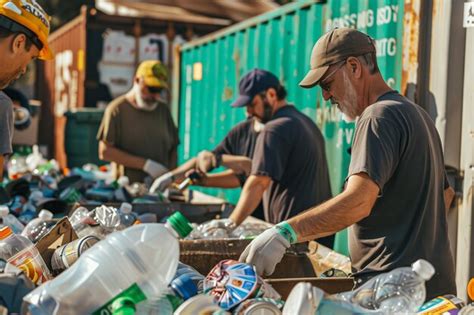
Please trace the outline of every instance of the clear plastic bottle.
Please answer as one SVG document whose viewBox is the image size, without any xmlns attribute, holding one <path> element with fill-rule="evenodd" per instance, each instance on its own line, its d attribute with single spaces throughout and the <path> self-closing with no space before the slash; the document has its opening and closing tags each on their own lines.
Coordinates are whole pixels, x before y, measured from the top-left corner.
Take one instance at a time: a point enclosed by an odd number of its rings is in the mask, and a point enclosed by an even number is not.
<svg viewBox="0 0 474 315">
<path fill-rule="evenodd" d="M 18 234 L 22 232 L 24 228 L 24 226 L 14 215 L 10 214 L 9 208 L 7 206 L 1 205 L 0 206 L 0 227 L 2 227 L 6 226 L 10 227 L 13 232 L 13 233 Z"/>
<path fill-rule="evenodd" d="M 39 212 L 38 217 L 30 221 L 26 226 L 22 232 L 21 235 L 26 237 L 35 243 L 42 237 L 47 234 L 50 230 L 57 222 L 53 219 L 53 213 L 48 210 L 43 209 Z"/>
<path fill-rule="evenodd" d="M 310 283 L 304 282 L 300 282 L 293 288 L 288 297 L 282 311 L 282 315 L 292 315 L 296 314 L 301 315 L 319 315 L 334 314 L 341 315 L 370 314 L 372 315 L 381 313 L 377 311 L 372 311 L 366 310 L 357 305 L 341 300 L 332 300 L 320 289 L 311 285 Z"/>
<path fill-rule="evenodd" d="M 390 272 L 377 276 L 373 278 L 356 290 L 337 294 L 334 298 L 358 305 L 368 310 L 377 310 L 387 314 L 400 313 L 416 313 L 425 301 L 426 293 L 425 282 L 432 278 L 435 272 L 434 268 L 427 260 L 419 259 L 409 267 L 404 267 L 395 269 Z"/>
<path fill-rule="evenodd" d="M 174 311 L 183 303 L 183 300 L 170 291 L 166 294 L 161 297 L 162 298 L 151 300 L 146 300 L 136 305 L 136 314 L 149 315 L 173 315 Z"/>
<path fill-rule="evenodd" d="M 125 203 L 122 203 L 119 210 L 120 214 L 120 229 L 124 229 L 133 225 L 137 219 L 137 215 L 133 212 L 132 211 L 132 205 L 129 203 L 123 202 Z"/>
<path fill-rule="evenodd" d="M 135 305 L 143 300 L 150 300 L 159 299 L 166 291 L 169 284 L 176 272 L 179 258 L 179 237 L 185 237 L 191 231 L 191 226 L 185 217 L 178 212 L 169 218 L 166 224 L 142 224 L 133 226 L 125 230 L 110 234 L 106 239 L 96 244 L 82 255 L 76 263 L 53 280 L 39 287 L 23 298 L 29 305 L 32 314 L 111 314 L 111 304 L 120 297 L 133 296 Z"/>
<path fill-rule="evenodd" d="M 43 283 L 51 278 L 51 275 L 45 263 L 40 254 L 32 242 L 25 237 L 13 233 L 13 231 L 8 227 L 3 227 L 0 231 L 0 257 L 23 271 L 34 283 L 38 285 Z"/>
</svg>

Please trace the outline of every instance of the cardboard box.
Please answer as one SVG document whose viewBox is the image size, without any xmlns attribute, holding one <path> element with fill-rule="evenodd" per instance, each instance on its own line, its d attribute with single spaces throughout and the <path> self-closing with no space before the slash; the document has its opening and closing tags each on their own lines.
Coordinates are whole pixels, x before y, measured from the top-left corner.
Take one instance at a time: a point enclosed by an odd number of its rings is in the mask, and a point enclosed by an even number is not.
<svg viewBox="0 0 474 315">
<path fill-rule="evenodd" d="M 193 267 L 203 275 L 207 275 L 213 267 L 223 260 L 228 259 L 238 260 L 245 247 L 250 243 L 250 240 L 242 240 L 237 239 L 233 240 L 180 240 L 180 261 Z M 285 255 L 282 261 L 276 266 L 275 271 L 269 278 L 291 278 L 314 277 L 316 276 L 311 262 L 304 250 L 306 245 L 293 246 Z"/>
</svg>

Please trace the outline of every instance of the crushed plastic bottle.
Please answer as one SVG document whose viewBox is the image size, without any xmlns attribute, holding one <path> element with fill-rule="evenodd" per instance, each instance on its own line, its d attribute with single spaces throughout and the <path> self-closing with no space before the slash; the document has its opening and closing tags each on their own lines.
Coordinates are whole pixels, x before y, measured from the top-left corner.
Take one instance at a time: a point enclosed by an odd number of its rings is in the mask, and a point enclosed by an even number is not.
<svg viewBox="0 0 474 315">
<path fill-rule="evenodd" d="M 205 277 L 192 267 L 180 262 L 179 262 L 175 276 L 173 280 L 170 285 L 176 291 L 180 291 L 179 287 L 181 284 L 177 282 L 182 280 L 186 276 L 193 282 L 196 289 L 196 293 L 195 293 L 190 296 L 186 296 L 182 293 L 181 295 L 185 301 L 186 300 L 191 297 L 199 293 L 202 293 L 203 289 L 203 282 Z M 172 286 L 175 285 L 175 287 Z"/>
<path fill-rule="evenodd" d="M 190 235 L 188 239 L 242 239 L 251 238 L 257 236 L 269 228 L 269 224 L 254 222 L 245 222 L 236 228 L 229 228 L 221 224 L 222 220 L 212 220 L 201 224 L 196 227 Z"/>
<path fill-rule="evenodd" d="M 112 305 L 117 299 L 130 296 L 135 304 L 145 300 L 159 299 L 167 289 L 176 272 L 179 258 L 179 237 L 184 237 L 191 231 L 191 227 L 186 218 L 178 212 L 169 218 L 166 224 L 142 224 L 133 226 L 125 230 L 110 234 L 105 240 L 101 241 L 85 252 L 77 262 L 53 280 L 39 287 L 26 296 L 23 300 L 30 304 L 29 308 L 32 314 L 111 314 Z"/>
<path fill-rule="evenodd" d="M 376 276 L 356 290 L 342 293 L 335 295 L 335 298 L 344 301 L 361 306 L 367 310 L 376 310 L 386 314 L 401 313 L 405 312 L 412 313 L 416 313 L 423 304 L 426 297 L 426 293 L 425 282 L 432 278 L 435 272 L 434 268 L 427 260 L 419 259 L 409 267 L 404 267 L 395 269 L 390 272 Z"/>
<path fill-rule="evenodd" d="M 292 290 L 289 295 L 283 308 L 282 315 L 292 315 L 296 314 L 301 315 L 320 315 L 331 314 L 344 315 L 367 314 L 382 314 L 376 311 L 368 311 L 356 305 L 340 300 L 332 300 L 328 298 L 322 290 L 306 282 L 299 282 Z"/>
<path fill-rule="evenodd" d="M 48 210 L 42 209 L 38 215 L 38 217 L 30 221 L 26 226 L 22 232 L 21 235 L 26 237 L 35 243 L 50 231 L 53 226 L 57 223 L 53 218 L 53 214 Z"/>
<path fill-rule="evenodd" d="M 24 228 L 24 226 L 14 215 L 10 214 L 9 208 L 7 206 L 1 205 L 0 206 L 0 227 L 2 227 L 6 226 L 10 227 L 13 232 L 13 233 L 18 234 L 22 232 Z"/>
<path fill-rule="evenodd" d="M 8 227 L 3 227 L 0 231 L 0 258 L 17 267 L 23 271 L 37 286 L 52 278 L 49 270 L 37 249 L 29 239 L 17 234 L 13 234 L 13 231 Z"/>
</svg>

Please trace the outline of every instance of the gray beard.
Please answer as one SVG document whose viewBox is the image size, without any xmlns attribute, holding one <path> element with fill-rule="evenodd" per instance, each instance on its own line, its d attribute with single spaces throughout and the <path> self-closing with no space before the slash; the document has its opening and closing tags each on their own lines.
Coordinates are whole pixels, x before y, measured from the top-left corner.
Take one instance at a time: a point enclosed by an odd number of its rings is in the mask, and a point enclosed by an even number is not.
<svg viewBox="0 0 474 315">
<path fill-rule="evenodd" d="M 140 92 L 138 85 L 135 85 L 134 88 L 135 95 L 135 99 L 137 106 L 140 110 L 148 111 L 152 111 L 157 107 L 158 103 L 157 101 L 156 101 L 151 104 L 145 101 L 144 100 L 141 95 Z"/>
</svg>

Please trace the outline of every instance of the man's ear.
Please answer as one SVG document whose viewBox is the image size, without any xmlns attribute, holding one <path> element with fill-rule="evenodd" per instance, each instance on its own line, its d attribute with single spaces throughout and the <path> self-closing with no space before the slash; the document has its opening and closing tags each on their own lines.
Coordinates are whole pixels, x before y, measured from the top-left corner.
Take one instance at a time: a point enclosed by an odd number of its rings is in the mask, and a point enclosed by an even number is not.
<svg viewBox="0 0 474 315">
<path fill-rule="evenodd" d="M 15 54 L 20 52 L 23 50 L 25 50 L 26 40 L 26 35 L 25 35 L 21 33 L 13 35 L 13 36 L 11 44 L 11 52 Z"/>
<path fill-rule="evenodd" d="M 278 99 L 277 98 L 277 93 L 275 89 L 275 88 L 271 87 L 273 88 L 269 88 L 266 92 L 266 96 L 268 100 Z"/>
<path fill-rule="evenodd" d="M 349 68 L 350 73 L 356 78 L 360 78 L 362 74 L 362 65 L 359 59 L 355 57 L 349 57 L 347 60 L 347 65 Z"/>
</svg>

